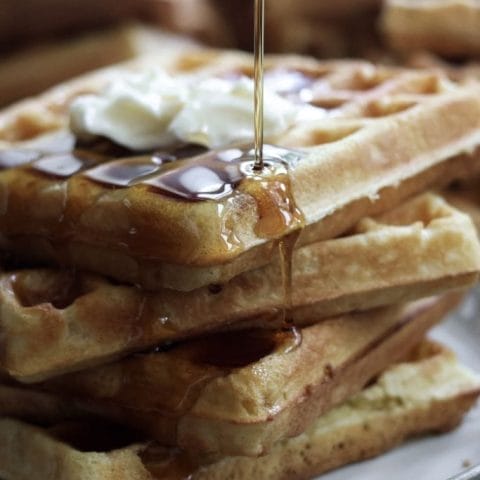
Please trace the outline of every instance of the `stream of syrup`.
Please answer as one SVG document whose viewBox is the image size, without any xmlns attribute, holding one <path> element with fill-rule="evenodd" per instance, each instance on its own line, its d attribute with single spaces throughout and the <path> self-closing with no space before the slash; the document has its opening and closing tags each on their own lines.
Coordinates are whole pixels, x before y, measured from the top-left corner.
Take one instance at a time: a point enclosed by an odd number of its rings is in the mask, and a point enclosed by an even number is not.
<svg viewBox="0 0 480 480">
<path fill-rule="evenodd" d="M 263 116 L 264 94 L 263 96 L 264 84 L 263 73 L 264 67 L 264 22 L 265 0 L 255 0 L 254 35 L 254 135 L 254 171 L 261 172 L 264 166 L 263 161 L 263 145 L 264 141 L 263 134 Z"/>
<path fill-rule="evenodd" d="M 253 171 L 261 176 L 265 168 L 263 151 L 264 137 L 263 132 L 264 80 L 265 0 L 255 0 L 254 25 L 254 132 L 254 162 Z M 293 316 L 293 290 L 292 272 L 293 252 L 301 230 L 299 229 L 281 239 L 278 244 L 283 294 L 282 318 L 284 329 L 291 330 L 294 348 L 301 342 L 301 332 L 295 327 Z M 293 199 L 287 170 L 283 183 L 289 190 L 287 197 L 289 201 Z M 257 202 L 259 206 L 259 215 L 262 219 L 261 203 Z M 303 227 L 303 216 L 298 209 L 297 214 L 302 220 Z M 267 191 L 272 184 L 266 186 Z M 262 179 L 256 180 L 262 184 Z"/>
</svg>

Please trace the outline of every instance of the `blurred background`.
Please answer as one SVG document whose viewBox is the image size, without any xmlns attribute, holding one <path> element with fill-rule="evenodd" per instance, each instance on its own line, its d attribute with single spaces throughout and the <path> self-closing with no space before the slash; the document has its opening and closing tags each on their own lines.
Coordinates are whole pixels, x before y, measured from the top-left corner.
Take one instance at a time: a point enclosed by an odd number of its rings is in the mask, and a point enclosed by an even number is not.
<svg viewBox="0 0 480 480">
<path fill-rule="evenodd" d="M 1 0 L 0 5 L 0 43 L 3 54 L 39 42 L 54 41 L 87 31 L 92 31 L 131 20 L 136 20 L 194 36 L 204 42 L 223 47 L 252 48 L 252 28 L 253 0 L 101 0 Z M 307 50 L 324 55 L 332 55 L 357 53 L 371 41 L 373 23 L 380 6 L 380 0 L 267 0 L 267 21 L 270 31 L 267 48 L 273 51 L 290 51 Z M 361 31 L 361 37 L 355 37 Z"/>
<path fill-rule="evenodd" d="M 217 47 L 251 50 L 253 45 L 253 0 L 0 0 L 0 105 L 5 105 L 43 90 L 54 84 L 92 69 L 126 60 L 141 54 L 161 51 L 179 44 L 199 44 Z M 401 62 L 421 66 L 442 65 L 436 57 L 418 55 L 417 51 L 428 50 L 458 59 L 473 54 L 464 45 L 452 50 L 453 42 L 440 42 L 438 37 L 443 38 L 448 32 L 455 36 L 448 23 L 441 24 L 453 16 L 445 13 L 433 28 L 430 36 L 424 38 L 412 29 L 421 28 L 423 33 L 428 26 L 417 12 L 405 12 L 405 5 L 419 6 L 424 2 L 391 0 L 266 0 L 266 52 L 282 52 L 307 54 L 322 58 L 360 57 L 368 60 L 395 63 Z M 471 24 L 478 34 L 468 32 L 470 45 L 473 38 L 480 35 L 480 16 L 478 12 L 478 25 L 473 22 L 456 22 L 456 28 L 465 30 L 465 24 Z"/>
</svg>

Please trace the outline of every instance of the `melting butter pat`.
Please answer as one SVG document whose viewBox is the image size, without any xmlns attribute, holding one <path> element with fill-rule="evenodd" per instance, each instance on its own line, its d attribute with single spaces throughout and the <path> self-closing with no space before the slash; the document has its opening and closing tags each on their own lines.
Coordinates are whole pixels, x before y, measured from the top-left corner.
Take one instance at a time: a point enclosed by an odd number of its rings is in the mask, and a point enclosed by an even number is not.
<svg viewBox="0 0 480 480">
<path fill-rule="evenodd" d="M 125 75 L 112 82 L 100 94 L 79 96 L 72 104 L 70 111 L 70 125 L 73 132 L 81 139 L 99 135 L 110 139 L 119 144 L 134 150 L 143 150 L 166 147 L 178 142 L 195 143 L 211 148 L 216 148 L 236 142 L 251 142 L 254 136 L 253 125 L 253 106 L 254 84 L 250 78 L 240 77 L 232 79 L 191 76 L 172 77 L 162 71 L 153 70 L 146 72 Z M 272 90 L 265 90 L 264 95 L 264 134 L 267 138 L 279 135 L 293 125 L 306 106 L 297 104 L 283 98 Z"/>
</svg>

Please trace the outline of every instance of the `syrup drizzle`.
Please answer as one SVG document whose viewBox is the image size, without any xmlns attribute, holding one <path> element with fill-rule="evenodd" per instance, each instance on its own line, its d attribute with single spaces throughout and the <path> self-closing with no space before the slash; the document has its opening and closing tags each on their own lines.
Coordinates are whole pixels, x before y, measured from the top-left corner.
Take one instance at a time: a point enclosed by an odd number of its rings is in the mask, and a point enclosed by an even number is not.
<svg viewBox="0 0 480 480">
<path fill-rule="evenodd" d="M 264 79 L 263 80 L 264 68 L 264 22 L 265 0 L 255 0 L 254 33 L 254 131 L 255 135 L 254 142 L 254 171 L 258 172 L 262 172 L 264 166 L 263 159 L 263 143 L 264 145 L 263 129 Z"/>
<path fill-rule="evenodd" d="M 269 239 L 282 237 L 287 231 L 304 226 L 304 218 L 302 212 L 298 209 L 294 199 L 288 171 L 291 165 L 283 160 L 285 156 L 275 157 L 271 156 L 266 157 L 263 172 L 249 176 L 240 187 L 243 191 L 251 195 L 255 200 L 257 205 L 258 219 L 255 228 L 255 232 L 259 237 Z"/>
<path fill-rule="evenodd" d="M 295 247 L 301 232 L 301 228 L 284 237 L 280 240 L 278 245 L 279 251 L 281 274 L 283 293 L 282 321 L 284 330 L 290 332 L 293 338 L 292 344 L 285 349 L 285 353 L 291 352 L 301 344 L 302 340 L 302 335 L 301 331 L 295 324 L 293 305 L 293 256 Z"/>
<path fill-rule="evenodd" d="M 299 237 L 301 230 L 298 230 L 282 238 L 279 242 L 279 249 L 281 272 L 284 300 L 283 321 L 284 325 L 290 327 L 294 326 L 293 309 L 293 272 L 292 268 L 293 264 L 293 256 L 295 245 Z"/>
<path fill-rule="evenodd" d="M 156 157 L 152 154 L 151 156 L 131 157 L 100 165 L 86 172 L 85 176 L 99 183 L 109 186 L 122 187 L 126 187 L 147 176 L 156 173 L 160 170 L 162 163 L 156 161 Z"/>
<path fill-rule="evenodd" d="M 204 147 L 195 145 L 183 145 L 167 151 L 156 151 L 151 154 L 125 158 L 100 165 L 94 169 L 90 170 L 84 174 L 92 180 L 107 186 L 120 187 L 126 187 L 140 183 L 144 180 L 175 166 L 173 162 L 190 157 L 195 157 L 207 150 Z"/>
<path fill-rule="evenodd" d="M 208 200 L 218 200 L 232 194 L 236 188 L 245 176 L 240 158 L 243 150 L 236 148 L 216 152 L 214 151 L 196 157 L 187 162 L 183 162 L 178 166 L 143 182 L 165 195 L 191 201 Z"/>
<path fill-rule="evenodd" d="M 264 28 L 265 0 L 255 0 L 254 33 L 254 84 L 255 88 L 254 103 L 254 158 L 253 173 L 256 174 L 247 184 L 257 202 L 259 220 L 256 226 L 256 232 L 260 237 L 269 238 L 277 238 L 293 224 L 299 227 L 304 227 L 304 218 L 302 213 L 297 207 L 294 200 L 287 166 L 281 169 L 275 159 L 269 158 L 270 167 L 271 171 L 266 175 L 263 151 L 264 137 L 263 133 L 264 75 Z M 279 254 L 282 280 L 283 294 L 282 320 L 286 331 L 290 330 L 295 340 L 292 346 L 288 348 L 287 352 L 296 348 L 301 343 L 301 334 L 294 324 L 292 313 L 292 263 L 294 247 L 299 236 L 300 229 L 281 239 L 279 243 Z M 286 90 L 290 93 L 292 89 L 306 88 L 296 77 L 287 87 L 279 84 L 277 76 L 277 87 Z"/>
</svg>

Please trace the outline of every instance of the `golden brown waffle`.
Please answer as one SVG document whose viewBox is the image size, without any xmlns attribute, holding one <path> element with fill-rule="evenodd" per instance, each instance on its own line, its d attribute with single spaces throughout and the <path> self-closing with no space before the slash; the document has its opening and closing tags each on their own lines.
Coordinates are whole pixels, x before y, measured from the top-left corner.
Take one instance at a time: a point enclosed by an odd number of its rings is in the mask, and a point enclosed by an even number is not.
<svg viewBox="0 0 480 480">
<path fill-rule="evenodd" d="M 109 188 L 88 178 L 92 169 L 75 174 L 67 180 L 38 172 L 47 159 L 3 171 L 0 175 L 0 190 L 4 200 L 0 225 L 4 247 L 35 258 L 91 270 L 152 289 L 164 286 L 186 291 L 210 283 L 223 283 L 241 272 L 262 266 L 277 254 L 276 241 L 288 233 L 299 229 L 303 221 L 296 207 L 302 211 L 305 223 L 298 245 L 336 236 L 349 228 L 364 216 L 386 210 L 429 185 L 444 183 L 471 170 L 480 168 L 475 155 L 464 154 L 475 152 L 479 141 L 480 98 L 475 90 L 457 86 L 433 73 L 383 68 L 360 62 L 316 62 L 294 57 L 274 57 L 267 62 L 267 70 L 284 69 L 297 86 L 306 79 L 314 81 L 299 95 L 312 94 L 312 102 L 325 109 L 325 119 L 298 125 L 271 142 L 301 150 L 304 157 L 286 176 L 274 177 L 265 188 L 248 176 L 236 187 L 231 195 L 217 200 L 188 202 L 161 194 L 150 184 L 141 183 L 125 188 Z M 5 139 L 25 138 L 65 123 L 64 106 L 82 89 L 93 90 L 113 76 L 116 69 L 59 88 L 37 99 L 6 111 L 0 119 L 0 135 Z M 204 76 L 251 70 L 250 56 L 210 52 L 185 55 L 178 59 L 176 70 L 202 71 Z M 112 156 L 104 153 L 93 154 L 77 150 L 76 169 L 107 161 Z M 187 161 L 183 168 L 191 168 L 200 159 Z M 43 152 L 53 147 L 44 145 L 36 148 Z M 53 150 L 66 149 L 54 142 Z M 282 199 L 280 208 L 274 195 Z"/>
<path fill-rule="evenodd" d="M 67 372 L 98 364 L 134 351 L 213 330 L 238 327 L 277 328 L 282 326 L 282 310 L 285 299 L 283 294 L 281 268 L 277 262 L 266 267 L 239 275 L 223 286 L 212 286 L 180 294 L 169 290 L 147 294 L 134 287 L 115 285 L 100 277 L 60 270 L 23 270 L 0 275 L 0 328 L 3 340 L 3 353 L 0 360 L 0 367 L 20 381 L 37 381 Z M 328 316 L 416 299 L 443 292 L 447 289 L 465 287 L 476 281 L 480 265 L 480 249 L 474 228 L 469 218 L 452 208 L 439 197 L 425 194 L 375 219 L 363 219 L 348 235 L 341 238 L 315 243 L 298 249 L 293 256 L 291 316 L 298 326 L 305 326 Z"/>
<path fill-rule="evenodd" d="M 117 438 L 112 438 L 112 430 L 103 428 L 99 424 L 77 423 L 64 423 L 48 429 L 41 429 L 10 419 L 0 420 L 0 474 L 7 480 L 30 480 L 34 478 L 47 478 L 51 480 L 136 480 L 172 479 L 213 480 L 261 478 L 267 480 L 306 479 L 345 464 L 378 455 L 409 437 L 432 432 L 446 431 L 456 426 L 480 393 L 480 379 L 458 363 L 453 355 L 446 349 L 424 342 L 413 360 L 394 366 L 384 373 L 370 386 L 340 406 L 319 418 L 301 436 L 279 442 L 270 453 L 259 458 L 227 457 L 209 466 L 196 467 L 175 451 L 168 451 L 152 443 L 137 443 L 121 438 L 125 445 L 122 449 Z M 104 441 L 99 445 L 99 438 Z"/>
<path fill-rule="evenodd" d="M 429 50 L 446 56 L 459 56 L 478 55 L 480 51 L 480 4 L 475 0 L 386 0 L 382 19 L 383 29 L 392 46 L 403 51 L 422 50 Z"/>
<path fill-rule="evenodd" d="M 120 362 L 64 376 L 43 383 L 42 388 L 86 402 L 91 410 L 146 432 L 164 445 L 178 446 L 189 451 L 216 456 L 228 454 L 256 456 L 268 452 L 277 441 L 300 434 L 314 419 L 361 389 L 365 384 L 388 366 L 402 358 L 462 297 L 458 294 L 450 294 L 441 298 L 432 298 L 403 306 L 396 306 L 333 318 L 297 332 L 244 331 L 219 334 L 182 343 L 167 350 L 134 356 Z"/>
</svg>

